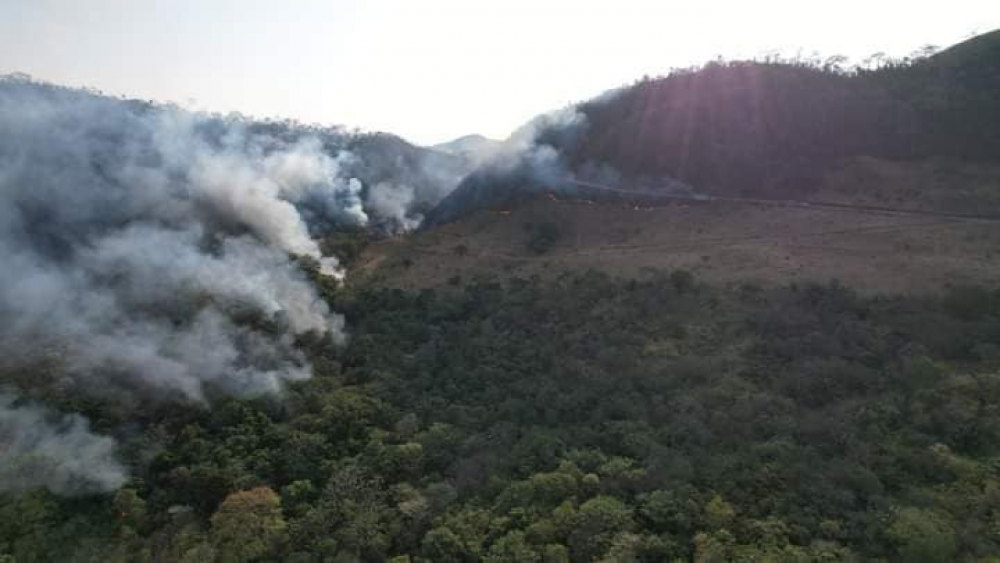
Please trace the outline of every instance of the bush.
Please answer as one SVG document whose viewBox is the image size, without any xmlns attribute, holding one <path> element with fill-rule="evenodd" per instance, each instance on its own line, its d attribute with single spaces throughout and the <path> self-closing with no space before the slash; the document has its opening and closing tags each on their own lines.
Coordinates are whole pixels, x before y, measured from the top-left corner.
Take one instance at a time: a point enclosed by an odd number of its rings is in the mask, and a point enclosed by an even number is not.
<svg viewBox="0 0 1000 563">
<path fill-rule="evenodd" d="M 548 222 L 537 224 L 529 224 L 527 228 L 529 232 L 529 237 L 527 243 L 527 247 L 530 252 L 540 255 L 545 253 L 553 247 L 560 237 L 560 232 L 559 228 L 555 223 Z"/>
<path fill-rule="evenodd" d="M 695 280 L 693 274 L 686 270 L 680 269 L 672 272 L 669 279 L 672 286 L 680 293 L 686 293 L 694 289 L 695 285 Z"/>
</svg>

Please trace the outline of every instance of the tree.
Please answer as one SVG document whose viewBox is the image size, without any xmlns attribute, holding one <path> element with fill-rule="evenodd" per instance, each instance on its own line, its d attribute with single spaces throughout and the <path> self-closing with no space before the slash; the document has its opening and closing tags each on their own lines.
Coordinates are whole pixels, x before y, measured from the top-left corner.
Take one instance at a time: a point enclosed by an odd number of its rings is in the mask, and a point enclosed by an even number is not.
<svg viewBox="0 0 1000 563">
<path fill-rule="evenodd" d="M 285 537 L 286 523 L 281 512 L 280 499 L 274 491 L 267 487 L 259 487 L 230 494 L 211 518 L 212 532 L 212 541 L 218 551 L 219 560 L 225 562 L 238 562 L 254 560 L 272 553 Z"/>
<path fill-rule="evenodd" d="M 634 526 L 631 509 L 617 498 L 602 495 L 589 500 L 581 505 L 576 518 L 576 529 L 572 531 L 569 537 L 569 546 L 575 560 L 591 561 L 604 554 L 608 549 L 616 533 L 631 530 Z"/>
<path fill-rule="evenodd" d="M 888 530 L 888 534 L 896 544 L 900 560 L 915 563 L 943 563 L 956 560 L 957 550 L 954 528 L 949 519 L 937 512 L 910 507 L 896 511 L 891 525 Z"/>
<path fill-rule="evenodd" d="M 702 512 L 701 503 L 693 497 L 693 489 L 689 490 L 682 489 L 677 491 L 659 490 L 644 494 L 639 497 L 640 503 L 639 514 L 646 525 L 657 532 L 668 532 L 681 535 L 692 535 Z"/>
<path fill-rule="evenodd" d="M 568 549 L 564 545 L 558 544 L 549 544 L 544 547 L 543 559 L 543 563 L 569 563 L 570 561 Z"/>
<path fill-rule="evenodd" d="M 686 270 L 678 269 L 671 272 L 669 279 L 671 284 L 678 293 L 687 293 L 694 289 L 695 285 L 695 280 L 693 274 Z"/>
<path fill-rule="evenodd" d="M 541 556 L 527 543 L 524 532 L 519 531 L 515 531 L 509 533 L 495 541 L 483 559 L 483 563 L 499 563 L 512 562 L 537 563 L 541 560 Z"/>
<path fill-rule="evenodd" d="M 113 505 L 118 515 L 119 521 L 123 527 L 131 528 L 133 530 L 139 530 L 145 525 L 147 518 L 147 509 L 146 502 L 140 497 L 135 489 L 129 488 L 123 488 L 116 493 L 113 499 Z"/>
<path fill-rule="evenodd" d="M 422 554 L 432 561 L 443 563 L 462 563 L 471 557 L 459 536 L 447 527 L 440 527 L 431 530 L 425 535 L 422 544 Z"/>
<path fill-rule="evenodd" d="M 548 222 L 544 222 L 539 224 L 532 224 L 528 226 L 529 238 L 527 242 L 527 246 L 530 251 L 535 254 L 543 254 L 552 248 L 560 237 L 560 232 L 559 227 L 554 223 Z"/>
<path fill-rule="evenodd" d="M 723 529 L 714 532 L 708 533 L 703 532 L 696 535 L 694 539 L 694 544 L 695 548 L 694 559 L 694 563 L 722 563 L 734 560 L 733 551 L 736 544 L 736 540 L 728 530 Z"/>
<path fill-rule="evenodd" d="M 706 521 L 710 528 L 715 529 L 725 529 L 732 523 L 735 517 L 735 511 L 731 505 L 716 493 L 706 505 L 705 510 Z"/>
</svg>

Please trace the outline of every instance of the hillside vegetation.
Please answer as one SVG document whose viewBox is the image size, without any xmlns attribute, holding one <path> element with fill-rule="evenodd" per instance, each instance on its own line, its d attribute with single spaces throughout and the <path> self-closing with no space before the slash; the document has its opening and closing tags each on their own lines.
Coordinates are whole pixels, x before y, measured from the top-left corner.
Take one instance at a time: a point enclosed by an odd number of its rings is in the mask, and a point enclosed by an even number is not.
<svg viewBox="0 0 1000 563">
<path fill-rule="evenodd" d="M 113 496 L 66 499 L 42 492 L 2 497 L 0 551 L 17 560 L 150 561 L 260 560 L 409 561 L 858 561 L 885 558 L 899 562 L 974 560 L 999 553 L 1000 374 L 1000 294 L 966 286 L 936 298 L 862 298 L 841 285 L 714 289 L 680 269 L 623 280 L 595 273 L 568 275 L 552 281 L 516 279 L 504 284 L 483 281 L 450 291 L 363 290 L 329 295 L 355 328 L 347 348 L 303 342 L 315 366 L 315 378 L 291 385 L 282 400 L 223 400 L 212 410 L 176 407 L 154 409 L 124 447 L 137 475 Z M 135 419 L 120 407 L 47 392 L 49 404 L 74 404 L 104 429 Z"/>
<path fill-rule="evenodd" d="M 592 270 L 615 276 L 634 277 L 649 268 L 684 268 L 712 283 L 722 285 L 751 281 L 767 286 L 780 286 L 792 281 L 824 283 L 834 278 L 863 293 L 935 293 L 957 284 L 1000 284 L 1000 222 L 958 220 L 929 216 L 908 216 L 840 209 L 822 209 L 715 202 L 658 204 L 539 199 L 476 213 L 464 219 L 400 239 L 387 240 L 368 245 L 359 254 L 348 283 L 405 289 L 440 288 L 485 276 L 505 279 L 537 275 L 551 280 L 567 273 Z M 935 197 L 933 174 L 874 160 L 841 170 L 823 182 L 823 200 L 911 207 L 936 207 L 946 201 Z M 996 172 L 979 185 L 959 175 L 977 193 L 999 194 Z M 943 190 L 952 208 L 967 209 L 957 190 Z M 885 197 L 873 197 L 862 188 L 876 181 Z M 920 187 L 928 197 L 910 197 Z M 915 176 L 923 178 L 918 184 L 908 182 Z M 971 201 L 984 202 L 977 194 Z"/>
<path fill-rule="evenodd" d="M 559 157 L 540 167 L 533 153 L 519 163 L 475 169 L 428 217 L 428 226 L 455 221 L 477 210 L 501 207 L 556 189 L 565 197 L 578 196 L 579 187 L 568 181 L 574 177 L 635 191 L 677 188 L 722 196 L 804 199 L 816 195 L 826 176 L 863 158 L 920 166 L 928 162 L 958 167 L 1000 163 L 1000 31 L 979 36 L 934 55 L 921 54 L 898 61 L 875 56 L 864 66 L 845 67 L 841 56 L 823 60 L 774 58 L 760 61 L 712 61 L 698 68 L 676 70 L 664 77 L 646 78 L 553 114 L 573 114 L 575 119 L 536 119 L 535 146 Z M 866 199 L 885 199 L 881 184 L 864 185 Z M 995 193 L 980 201 L 995 204 Z M 962 190 L 962 183 L 949 188 Z"/>
<path fill-rule="evenodd" d="M 565 148 L 571 162 L 578 166 L 589 161 L 608 163 L 627 176 L 671 176 L 713 193 L 793 196 L 813 187 L 826 170 L 843 159 L 859 156 L 909 160 L 941 157 L 994 162 L 1000 160 L 1000 102 L 995 95 L 1000 89 L 1000 31 L 975 38 L 928 58 L 884 63 L 876 69 L 841 69 L 836 58 L 823 63 L 792 61 L 756 62 L 713 62 L 695 70 L 675 72 L 663 78 L 650 78 L 579 106 L 589 123 L 587 132 Z"/>
</svg>

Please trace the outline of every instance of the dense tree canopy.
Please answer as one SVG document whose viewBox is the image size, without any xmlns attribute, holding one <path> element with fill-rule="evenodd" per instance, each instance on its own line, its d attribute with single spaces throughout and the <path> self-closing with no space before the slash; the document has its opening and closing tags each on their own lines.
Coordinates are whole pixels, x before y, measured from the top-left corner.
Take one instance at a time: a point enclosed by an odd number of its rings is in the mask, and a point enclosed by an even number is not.
<svg viewBox="0 0 1000 563">
<path fill-rule="evenodd" d="M 365 561 L 828 561 L 884 559 L 903 561 L 985 560 L 1000 553 L 1000 372 L 1000 292 L 957 287 L 941 298 L 861 296 L 838 284 L 763 289 L 749 284 L 727 288 L 705 286 L 686 272 L 650 272 L 640 279 L 617 279 L 594 273 L 566 275 L 554 281 L 516 279 L 504 285 L 486 279 L 433 292 L 328 288 L 327 297 L 349 316 L 353 334 L 345 348 L 306 339 L 299 343 L 314 360 L 315 378 L 293 384 L 281 398 L 216 401 L 212 408 L 159 408 L 128 444 L 137 471 L 126 487 L 113 496 L 62 498 L 43 492 L 4 495 L 0 504 L 0 553 L 13 560 L 190 561 L 218 560 Z M 124 417 L 114 405 L 79 401 L 98 426 L 114 429 Z"/>
</svg>

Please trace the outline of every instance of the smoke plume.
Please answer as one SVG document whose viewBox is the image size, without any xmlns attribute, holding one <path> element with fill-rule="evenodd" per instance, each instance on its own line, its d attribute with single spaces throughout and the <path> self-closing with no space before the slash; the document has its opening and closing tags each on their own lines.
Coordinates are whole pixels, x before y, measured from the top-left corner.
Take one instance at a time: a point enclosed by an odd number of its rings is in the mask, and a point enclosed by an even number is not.
<svg viewBox="0 0 1000 563">
<path fill-rule="evenodd" d="M 125 469 L 113 456 L 115 441 L 111 438 L 92 434 L 87 420 L 77 415 L 58 415 L 37 406 L 30 405 L 16 406 L 17 400 L 13 395 L 0 392 L 0 492 L 17 492 L 43 487 L 57 494 L 72 495 L 105 492 L 116 489 L 123 484 L 127 477 Z"/>
<path fill-rule="evenodd" d="M 369 191 L 366 204 L 381 217 L 387 220 L 388 230 L 395 232 L 408 231 L 417 227 L 423 219 L 423 214 L 411 212 L 414 207 L 415 195 L 413 189 L 406 185 L 393 185 L 385 182 L 374 185 Z"/>
<path fill-rule="evenodd" d="M 463 178 L 477 163 L 470 159 L 436 150 L 414 147 L 396 137 L 384 134 L 362 135 L 348 143 L 349 150 L 356 156 L 345 169 L 353 176 L 361 180 L 365 187 L 364 207 L 369 217 L 370 225 L 389 233 L 397 233 L 409 230 L 419 225 L 425 215 L 455 188 Z"/>
<path fill-rule="evenodd" d="M 0 78 L 0 304 L 0 369 L 29 373 L 35 365 L 55 366 L 59 385 L 94 395 L 206 403 L 209 392 L 248 396 L 278 392 L 284 382 L 309 377 L 311 367 L 293 342 L 306 332 L 344 342 L 344 322 L 318 295 L 297 257 L 310 257 L 323 275 L 341 278 L 345 274 L 334 256 L 323 256 L 317 239 L 340 227 L 366 225 L 395 233 L 410 229 L 465 175 L 467 162 L 413 146 L 394 136 L 349 134 L 340 129 L 188 112 L 177 107 L 107 97 L 94 92 L 56 87 L 18 75 Z M 18 491 L 41 486 L 62 495 L 116 489 L 125 479 L 125 470 L 113 459 L 114 439 L 91 434 L 86 420 L 76 415 L 56 416 L 36 406 L 17 406 L 13 395 L 0 393 L 0 491 Z"/>
<path fill-rule="evenodd" d="M 474 210 L 508 204 L 512 201 L 548 190 L 559 191 L 572 189 L 567 181 L 573 176 L 562 157 L 562 151 L 572 147 L 588 128 L 587 118 L 573 106 L 538 116 L 518 129 L 507 139 L 501 143 L 484 144 L 480 149 L 471 151 L 468 157 L 474 162 L 474 169 L 428 216 L 423 226 L 432 226 L 454 220 Z"/>
<path fill-rule="evenodd" d="M 70 379 L 91 390 L 109 384 L 160 397 L 202 401 L 207 386 L 242 396 L 278 390 L 283 381 L 308 377 L 309 367 L 292 343 L 296 335 L 312 331 L 343 341 L 343 318 L 327 309 L 292 256 L 307 256 L 317 260 L 324 275 L 343 275 L 335 257 L 323 256 L 307 219 L 312 216 L 330 225 L 367 223 L 359 181 L 341 173 L 353 156 L 345 152 L 328 153 L 315 136 L 272 135 L 243 120 L 193 114 L 176 108 L 121 100 L 9 78 L 0 83 L 0 268 L 0 350 L 7 362 L 29 363 L 43 357 L 57 357 Z"/>
</svg>

